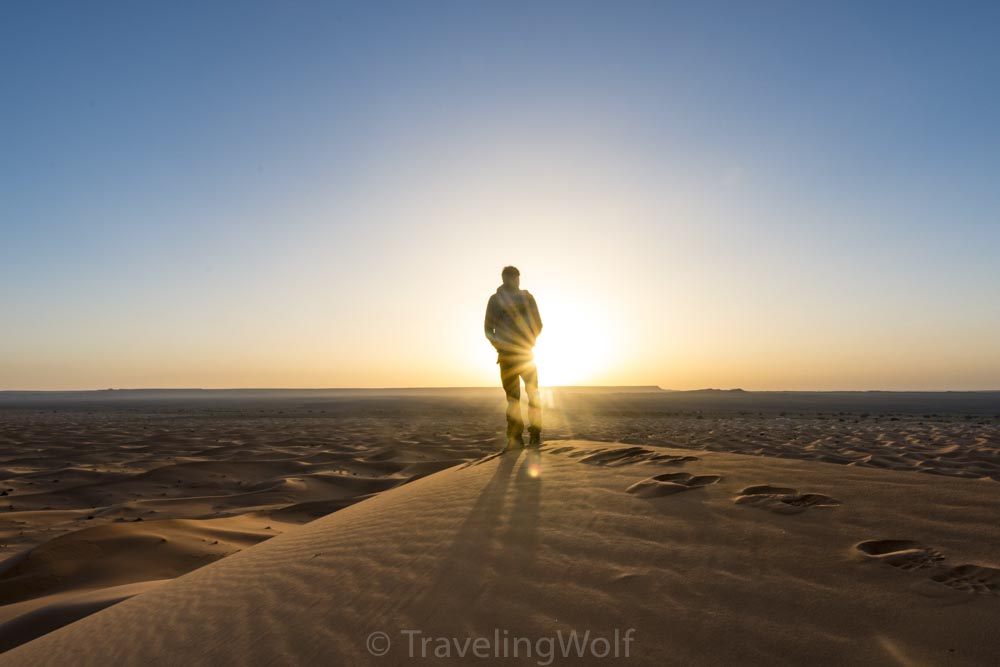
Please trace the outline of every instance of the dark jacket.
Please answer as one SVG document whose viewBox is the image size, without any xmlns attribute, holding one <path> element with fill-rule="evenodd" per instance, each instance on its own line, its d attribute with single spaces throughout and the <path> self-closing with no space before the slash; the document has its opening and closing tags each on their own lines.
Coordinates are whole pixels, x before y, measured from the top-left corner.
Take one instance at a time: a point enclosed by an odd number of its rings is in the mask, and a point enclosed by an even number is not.
<svg viewBox="0 0 1000 667">
<path fill-rule="evenodd" d="M 534 297 L 527 290 L 509 289 L 501 285 L 490 298 L 487 306 L 484 325 L 486 337 L 500 354 L 518 354 L 529 353 L 542 329 L 542 323 Z"/>
</svg>

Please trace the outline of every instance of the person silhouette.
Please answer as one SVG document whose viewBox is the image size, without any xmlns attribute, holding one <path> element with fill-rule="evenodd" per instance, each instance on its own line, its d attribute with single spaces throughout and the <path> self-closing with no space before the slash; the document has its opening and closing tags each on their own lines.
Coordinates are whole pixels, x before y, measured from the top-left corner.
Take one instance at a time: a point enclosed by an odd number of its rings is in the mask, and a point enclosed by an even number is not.
<svg viewBox="0 0 1000 667">
<path fill-rule="evenodd" d="M 504 451 L 524 447 L 523 433 L 524 429 L 520 400 L 520 385 L 523 378 L 529 404 L 529 445 L 539 447 L 541 430 L 541 409 L 539 398 L 537 369 L 534 362 L 532 349 L 543 327 L 535 299 L 528 291 L 520 289 L 520 271 L 514 266 L 505 266 L 502 271 L 502 284 L 490 298 L 487 305 L 484 327 L 486 337 L 497 352 L 502 384 L 507 397 L 507 444 Z"/>
</svg>

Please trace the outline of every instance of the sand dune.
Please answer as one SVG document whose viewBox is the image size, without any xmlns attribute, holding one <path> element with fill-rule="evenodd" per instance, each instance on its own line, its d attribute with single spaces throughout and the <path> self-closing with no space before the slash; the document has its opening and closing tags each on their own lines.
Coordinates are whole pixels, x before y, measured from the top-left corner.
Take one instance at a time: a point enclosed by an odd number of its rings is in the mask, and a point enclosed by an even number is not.
<svg viewBox="0 0 1000 667">
<path fill-rule="evenodd" d="M 0 651 L 8 650 L 107 607 L 154 588 L 165 581 L 151 580 L 99 589 L 58 593 L 0 607 Z"/>
<path fill-rule="evenodd" d="M 141 392 L 111 392 L 131 398 L 100 403 L 87 397 L 13 400 L 0 394 L 0 556 L 0 648 L 10 648 L 134 595 L 138 590 L 266 546 L 259 543 L 359 503 L 394 494 L 497 450 L 502 442 L 502 393 L 496 391 L 436 391 L 327 393 L 266 392 L 255 398 L 152 398 Z M 1000 420 L 992 412 L 996 395 L 761 395 L 748 392 L 670 392 L 618 389 L 544 392 L 547 437 L 545 468 L 566 460 L 582 474 L 617 479 L 619 472 L 630 471 L 619 492 L 635 503 L 690 502 L 689 498 L 726 496 L 726 503 L 753 522 L 775 517 L 809 523 L 819 517 L 848 515 L 856 504 L 837 485 L 838 476 L 853 480 L 859 468 L 878 474 L 881 485 L 905 485 L 910 493 L 872 511 L 868 533 L 858 537 L 851 558 L 890 564 L 907 573 L 928 558 L 935 569 L 913 585 L 941 601 L 960 591 L 995 591 L 997 562 L 991 551 L 963 558 L 974 540 L 953 540 L 951 547 L 922 534 L 895 531 L 895 522 L 935 503 L 955 512 L 970 510 L 967 489 L 993 489 L 1000 478 Z M 823 485 L 769 474 L 744 479 L 702 466 L 714 453 L 740 453 L 743 467 L 797 464 L 820 475 Z M 934 499 L 924 494 L 940 476 L 957 478 L 961 495 Z M 606 442 L 584 446 L 567 441 L 583 436 Z M 785 405 L 813 408 L 812 413 L 778 410 Z M 653 539 L 668 543 L 676 537 L 668 530 Z M 622 583 L 639 576 L 623 569 Z M 542 487 L 553 489 L 549 472 Z M 469 510 L 453 506 L 455 517 Z M 601 534 L 588 538 L 607 545 Z M 865 411 L 842 411 L 861 404 Z"/>
<path fill-rule="evenodd" d="M 494 447 L 493 436 L 468 438 L 461 447 L 442 446 L 401 427 L 390 435 L 372 423 L 349 419 L 333 422 L 316 418 L 279 421 L 202 412 L 188 417 L 154 413 L 129 414 L 115 410 L 61 413 L 17 412 L 0 421 L 0 539 L 0 554 L 11 555 L 63 534 L 118 520 L 211 519 L 254 512 L 265 513 L 305 504 L 328 502 L 342 508 L 344 499 L 364 497 L 480 455 Z"/>
<path fill-rule="evenodd" d="M 144 581 L 172 578 L 276 535 L 271 525 L 263 526 L 259 517 L 235 517 L 237 518 L 196 521 L 185 520 L 137 521 L 97 526 L 60 536 L 9 559 L 0 565 L 0 605 L 59 592 L 94 589 Z M 275 524 L 281 528 L 288 528 L 291 524 Z"/>
<path fill-rule="evenodd" d="M 631 627 L 630 660 L 638 664 L 989 664 L 1000 649 L 1000 546 L 996 540 L 1000 501 L 995 481 L 956 479 L 796 460 L 706 452 L 693 456 L 685 450 L 570 441 L 549 443 L 540 453 L 490 456 L 387 491 L 188 574 L 0 655 L 2 664 L 290 664 L 406 664 L 410 651 L 443 651 L 436 638 L 498 637 L 523 637 L 545 653 L 547 637 L 591 631 L 588 651 L 625 650 L 625 634 Z M 387 656 L 373 658 L 364 642 L 376 630 L 393 643 Z M 645 481 L 687 487 L 681 492 L 637 494 L 628 490 Z M 802 510 L 794 513 L 771 512 L 739 499 L 755 496 Z M 520 664 L 535 664 L 540 656 L 525 657 L 523 641 Z M 584 663 L 601 662 L 589 653 Z"/>
<path fill-rule="evenodd" d="M 461 429 L 461 420 L 451 422 L 456 434 L 432 443 L 418 431 L 392 422 L 392 432 L 378 421 L 348 416 L 332 421 L 309 412 L 284 419 L 240 413 L 217 414 L 205 409 L 187 415 L 161 406 L 159 411 L 99 410 L 44 411 L 16 410 L 3 413 L 0 425 L 0 551 L 8 558 L 0 564 L 0 612 L 21 610 L 25 618 L 10 617 L 0 633 L 0 647 L 6 648 L 127 597 L 116 592 L 139 583 L 173 578 L 385 490 L 463 462 L 495 447 L 492 436 L 478 437 Z M 83 595 L 71 603 L 62 598 Z"/>
</svg>

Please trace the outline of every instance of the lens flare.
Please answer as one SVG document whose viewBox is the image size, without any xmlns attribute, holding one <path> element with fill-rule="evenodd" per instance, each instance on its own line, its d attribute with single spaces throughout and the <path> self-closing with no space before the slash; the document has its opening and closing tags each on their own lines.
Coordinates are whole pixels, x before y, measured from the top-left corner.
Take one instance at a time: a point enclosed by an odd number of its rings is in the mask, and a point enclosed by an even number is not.
<svg viewBox="0 0 1000 667">
<path fill-rule="evenodd" d="M 593 382 L 614 363 L 615 337 L 608 320 L 592 304 L 553 300 L 541 304 L 544 327 L 535 349 L 535 358 L 539 374 L 540 383 L 545 386 L 563 386 Z"/>
</svg>

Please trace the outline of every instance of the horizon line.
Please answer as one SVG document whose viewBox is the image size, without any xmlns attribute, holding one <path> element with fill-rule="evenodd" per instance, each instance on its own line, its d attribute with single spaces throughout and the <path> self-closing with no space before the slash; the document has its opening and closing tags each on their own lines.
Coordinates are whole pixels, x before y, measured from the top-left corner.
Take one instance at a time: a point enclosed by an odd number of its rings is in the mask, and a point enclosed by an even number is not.
<svg viewBox="0 0 1000 667">
<path fill-rule="evenodd" d="M 306 391 L 311 392 L 334 391 L 393 391 L 501 389 L 497 386 L 490 385 L 445 386 L 392 386 L 370 387 L 115 387 L 76 389 L 0 389 L 0 394 L 88 393 L 131 392 L 179 392 L 288 391 Z M 1000 388 L 990 389 L 885 389 L 757 389 L 704 387 L 695 389 L 672 389 L 653 384 L 645 385 L 559 385 L 541 386 L 540 389 L 643 389 L 650 392 L 679 393 L 703 392 L 738 393 L 999 393 Z"/>
</svg>

